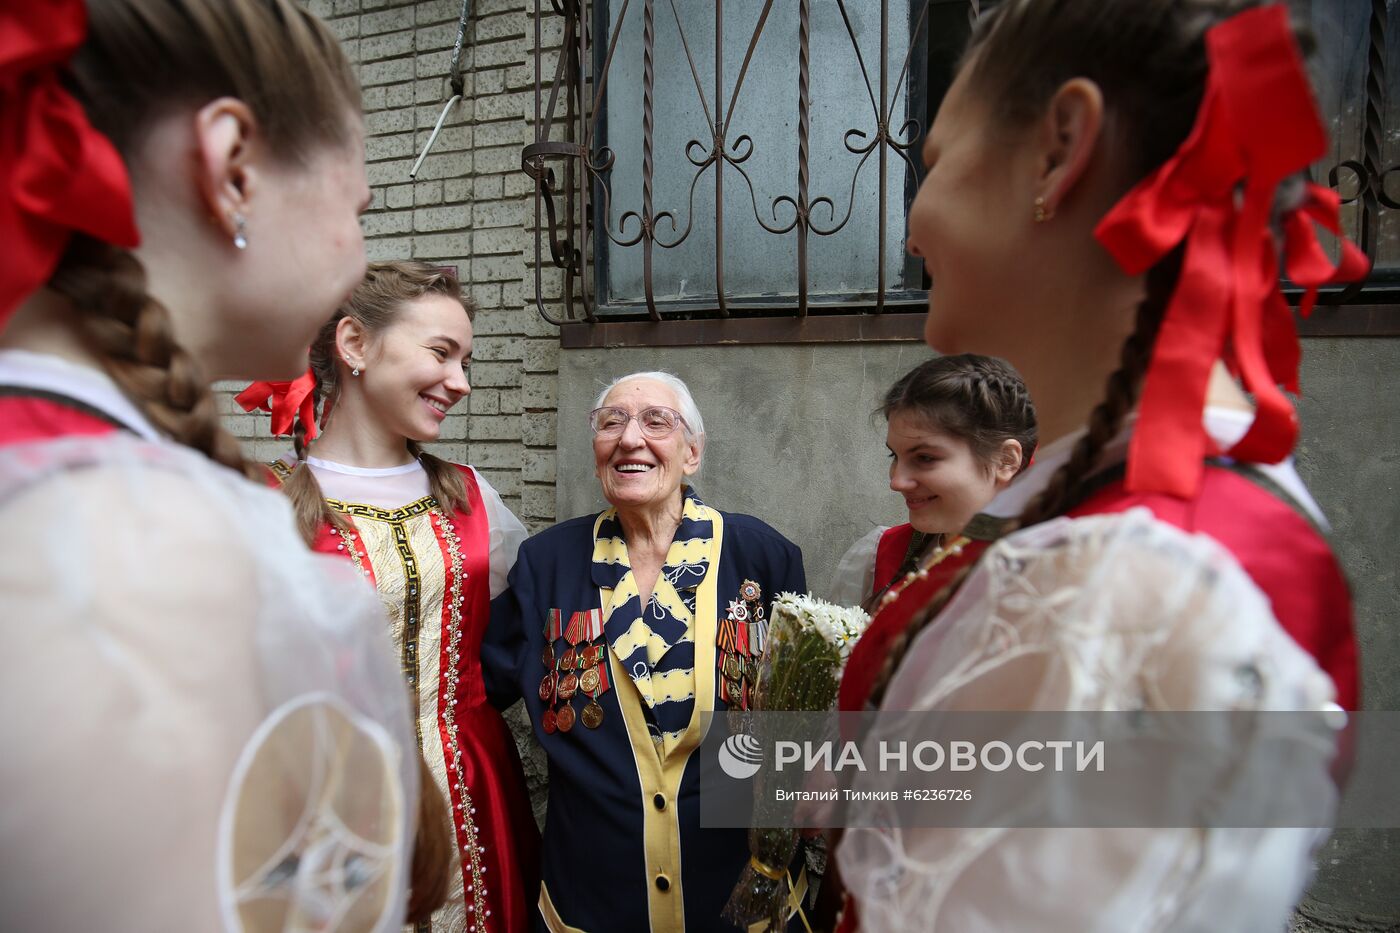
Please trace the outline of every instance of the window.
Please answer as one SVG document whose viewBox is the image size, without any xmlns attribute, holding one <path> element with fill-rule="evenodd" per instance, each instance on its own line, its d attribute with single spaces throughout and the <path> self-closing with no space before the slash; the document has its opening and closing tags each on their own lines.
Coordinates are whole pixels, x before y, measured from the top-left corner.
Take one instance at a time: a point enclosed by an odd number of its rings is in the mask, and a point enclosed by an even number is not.
<svg viewBox="0 0 1400 933">
<path fill-rule="evenodd" d="M 569 0 L 535 16 L 563 22 L 563 49 L 557 69 L 538 56 L 536 143 L 526 147 L 522 164 L 538 185 L 537 276 L 561 276 L 566 320 L 595 322 L 697 318 L 797 318 L 923 310 L 928 282 L 904 248 L 906 211 L 922 174 L 918 148 L 980 8 L 979 0 L 711 0 Z M 1323 109 L 1333 120 L 1334 149 L 1312 172 L 1344 195 L 1347 233 L 1375 258 L 1376 272 L 1365 286 L 1329 296 L 1366 310 L 1322 310 L 1304 329 L 1311 333 L 1400 333 L 1400 174 L 1392 127 L 1400 127 L 1400 100 L 1386 100 L 1385 72 L 1400 72 L 1399 42 L 1383 0 L 1289 0 L 1319 38 L 1314 70 Z M 918 333 L 911 319 L 898 332 Z"/>
</svg>

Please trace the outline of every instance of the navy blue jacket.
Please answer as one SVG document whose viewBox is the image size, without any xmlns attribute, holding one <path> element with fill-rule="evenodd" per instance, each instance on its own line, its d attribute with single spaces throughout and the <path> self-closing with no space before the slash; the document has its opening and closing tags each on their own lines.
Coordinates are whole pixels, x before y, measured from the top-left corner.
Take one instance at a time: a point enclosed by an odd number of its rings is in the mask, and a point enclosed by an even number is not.
<svg viewBox="0 0 1400 933">
<path fill-rule="evenodd" d="M 695 634 L 696 713 L 685 741 L 662 762 L 645 727 L 641 696 L 609 651 L 612 688 L 598 698 L 605 714 L 600 728 L 587 729 L 580 719 L 568 733 L 543 731 L 540 720 L 547 706 L 539 698 L 548 610 L 560 609 L 566 622 L 574 611 L 601 608 L 601 593 L 591 573 L 596 515 L 566 521 L 524 542 L 509 578 L 509 589 L 493 601 L 491 619 L 481 652 L 487 695 L 502 710 L 523 697 L 537 738 L 549 757 L 549 790 L 542 848 L 542 887 L 536 929 L 623 933 L 735 930 L 718 916 L 749 857 L 746 833 L 738 829 L 701 829 L 698 793 L 699 756 L 691 754 L 698 744 L 700 713 L 726 709 L 714 663 L 718 623 L 745 580 L 759 583 L 765 605 L 781 591 L 807 592 L 801 550 L 765 523 L 748 515 L 719 513 L 719 562 L 697 591 Z"/>
</svg>

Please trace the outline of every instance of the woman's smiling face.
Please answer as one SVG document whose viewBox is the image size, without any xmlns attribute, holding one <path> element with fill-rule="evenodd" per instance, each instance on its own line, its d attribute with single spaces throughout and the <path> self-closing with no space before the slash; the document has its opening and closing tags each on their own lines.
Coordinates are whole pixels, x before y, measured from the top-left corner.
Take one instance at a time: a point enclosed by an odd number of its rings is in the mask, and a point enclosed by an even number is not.
<svg viewBox="0 0 1400 933">
<path fill-rule="evenodd" d="M 601 407 L 618 408 L 632 416 L 618 435 L 610 437 L 594 433 L 595 471 L 607 502 L 621 509 L 644 509 L 663 506 L 679 499 L 682 482 L 699 468 L 703 444 L 699 438 L 692 437 L 686 425 L 680 422 L 669 436 L 656 439 L 645 434 L 635 416 L 649 408 L 658 407 L 679 410 L 679 402 L 674 391 L 666 384 L 639 377 L 621 383 L 608 394 Z"/>
</svg>

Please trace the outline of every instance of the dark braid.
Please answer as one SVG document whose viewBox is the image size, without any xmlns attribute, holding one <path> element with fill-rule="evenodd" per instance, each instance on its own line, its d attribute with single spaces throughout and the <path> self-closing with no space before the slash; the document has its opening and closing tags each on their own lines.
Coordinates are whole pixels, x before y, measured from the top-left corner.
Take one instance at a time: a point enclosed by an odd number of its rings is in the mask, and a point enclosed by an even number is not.
<svg viewBox="0 0 1400 933">
<path fill-rule="evenodd" d="M 1090 414 L 1088 431 L 1076 444 L 1068 461 L 1057 470 L 1047 485 L 1005 529 L 1006 533 L 1060 516 L 1078 504 L 1086 480 L 1096 471 L 1104 447 L 1118 435 L 1125 418 L 1136 406 L 1155 340 L 1179 273 L 1182 253 L 1178 248 L 1146 275 L 1146 295 L 1137 308 L 1135 329 L 1122 344 L 1119 367 L 1107 378 L 1105 399 Z M 943 611 L 981 559 L 962 567 L 928 604 L 920 610 L 893 642 L 872 688 L 870 702 L 878 706 L 893 676 L 915 638 Z"/>
<path fill-rule="evenodd" d="M 217 462 L 260 482 L 265 478 L 258 467 L 244 460 L 238 441 L 222 427 L 214 395 L 197 361 L 175 341 L 168 310 L 146 292 L 146 274 L 139 261 L 129 252 L 82 235 L 75 235 L 49 285 L 82 312 L 78 318 L 82 339 L 113 380 L 157 429 L 181 444 L 194 448 Z"/>
</svg>

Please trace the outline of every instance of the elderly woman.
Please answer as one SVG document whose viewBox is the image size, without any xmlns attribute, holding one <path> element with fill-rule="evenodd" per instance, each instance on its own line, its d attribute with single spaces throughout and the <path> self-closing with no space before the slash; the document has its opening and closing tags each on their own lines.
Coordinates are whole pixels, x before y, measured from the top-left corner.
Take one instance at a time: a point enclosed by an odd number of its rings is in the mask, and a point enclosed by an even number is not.
<svg viewBox="0 0 1400 933">
<path fill-rule="evenodd" d="M 722 513 L 704 504 L 687 481 L 700 467 L 705 438 L 702 418 L 684 382 L 669 374 L 650 372 L 623 376 L 604 390 L 590 416 L 596 473 L 610 507 L 600 514 L 568 520 L 524 542 L 506 592 L 495 600 L 482 656 L 488 696 L 502 708 L 522 697 L 549 762 L 549 789 L 536 929 L 555 931 L 665 931 L 729 929 L 718 916 L 749 855 L 744 832 L 699 828 L 698 783 L 702 714 L 750 703 L 753 657 L 769 602 L 779 591 L 806 591 L 801 551 L 765 523 L 750 516 Z"/>
</svg>

